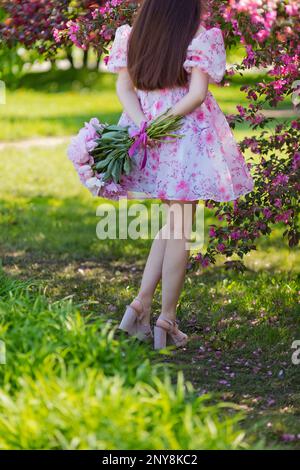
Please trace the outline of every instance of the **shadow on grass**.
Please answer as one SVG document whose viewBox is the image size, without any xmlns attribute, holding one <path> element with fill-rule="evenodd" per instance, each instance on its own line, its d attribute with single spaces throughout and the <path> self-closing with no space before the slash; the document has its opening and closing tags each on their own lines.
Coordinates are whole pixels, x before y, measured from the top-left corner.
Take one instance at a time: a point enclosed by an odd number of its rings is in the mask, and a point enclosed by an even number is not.
<svg viewBox="0 0 300 470">
<path fill-rule="evenodd" d="M 21 78 L 18 84 L 18 88 L 21 88 L 38 91 L 44 91 L 48 93 L 57 93 L 69 91 L 79 91 L 91 88 L 95 90 L 97 89 L 102 90 L 111 90 L 115 82 L 115 76 L 109 73 L 83 69 L 71 69 L 67 70 L 51 70 L 47 72 L 41 72 L 29 73 Z"/>
<path fill-rule="evenodd" d="M 117 203 L 110 203 L 115 209 L 116 239 L 109 239 L 101 240 L 97 238 L 96 231 L 97 225 L 101 218 L 96 215 L 98 205 L 109 202 L 102 199 L 96 200 L 77 197 L 67 197 L 60 199 L 47 195 L 36 196 L 30 198 L 18 190 L 18 197 L 14 199 L 1 198 L 0 203 L 0 217 L 1 241 L 4 251 L 9 252 L 24 251 L 37 258 L 46 256 L 50 257 L 63 256 L 66 260 L 97 259 L 130 263 L 144 262 L 148 253 L 152 240 L 142 239 L 133 240 L 129 238 L 125 240 L 118 240 L 119 226 L 119 209 Z M 270 245 L 274 248 L 282 249 L 286 244 L 282 237 L 283 226 L 278 226 L 274 231 L 271 238 L 263 237 L 259 242 L 259 247 L 266 250 Z M 210 224 L 216 222 L 207 209 L 205 213 L 206 233 Z M 152 201 L 143 201 L 149 212 Z M 272 272 L 272 264 L 268 264 L 263 270 Z M 151 220 L 149 220 L 149 234 Z"/>
<path fill-rule="evenodd" d="M 77 197 L 67 197 L 60 199 L 47 195 L 36 196 L 30 198 L 18 190 L 18 197 L 14 199 L 1 198 L 0 203 L 0 213 L 1 217 L 0 224 L 2 245 L 7 252 L 24 250 L 37 257 L 41 256 L 64 256 L 68 259 L 90 259 L 115 260 L 135 262 L 144 260 L 148 252 L 152 240 L 141 239 L 133 240 L 129 238 L 125 240 L 118 240 L 119 226 L 119 209 L 117 203 L 110 203 L 115 209 L 116 239 L 99 240 L 96 235 L 96 227 L 101 218 L 96 215 L 98 205 L 109 202 L 102 199 L 96 200 Z M 285 243 L 282 238 L 283 227 L 279 226 L 272 234 L 271 245 L 276 248 L 283 248 Z M 216 222 L 206 210 L 206 233 L 210 224 Z M 264 250 L 270 245 L 270 239 L 265 237 L 259 243 Z M 152 201 L 143 202 L 149 211 Z M 272 264 L 267 269 L 272 272 Z M 149 220 L 149 230 L 151 221 Z"/>
<path fill-rule="evenodd" d="M 81 88 L 91 88 L 95 89 L 99 87 L 106 90 L 110 90 L 116 79 L 114 75 L 107 72 L 98 72 L 93 70 L 81 69 L 57 70 L 54 69 L 46 72 L 40 72 L 28 73 L 20 79 L 18 86 L 27 89 L 33 89 L 37 91 L 45 91 L 54 93 L 80 89 Z M 244 76 L 236 75 L 234 77 L 230 77 L 229 81 L 234 85 L 254 85 L 258 82 L 263 80 L 267 82 L 271 81 L 271 78 L 266 74 L 245 74 Z"/>
<path fill-rule="evenodd" d="M 80 128 L 83 127 L 84 123 L 89 121 L 92 116 L 88 114 L 68 115 L 57 114 L 56 116 L 36 116 L 32 118 L 28 117 L 15 117 L 11 116 L 6 118 L 6 125 L 14 126 L 15 125 L 22 126 L 23 122 L 25 124 L 32 123 L 33 134 L 31 138 L 34 136 L 34 124 L 37 123 L 39 128 L 43 126 L 47 126 L 47 131 L 44 135 L 49 135 L 58 136 L 58 129 L 63 129 L 63 135 L 69 135 L 77 133 Z M 106 113 L 100 112 L 95 114 L 93 117 L 98 117 L 99 120 L 104 123 L 111 124 L 117 122 L 120 116 L 120 112 Z"/>
<path fill-rule="evenodd" d="M 118 239 L 98 239 L 96 233 L 96 227 L 101 218 L 96 216 L 96 208 L 102 203 L 108 203 L 104 200 L 95 201 L 85 203 L 77 197 L 70 197 L 59 200 L 49 196 L 38 196 L 28 199 L 23 199 L 20 192 L 17 200 L 9 201 L 4 199 L 0 200 L 1 228 L 1 235 L 3 250 L 8 251 L 24 251 L 37 257 L 54 256 L 64 256 L 70 260 L 86 258 L 91 259 L 111 260 L 115 259 L 124 260 L 137 260 L 145 255 L 149 240 L 126 240 L 126 244 Z M 119 224 L 118 209 L 115 213 L 116 227 L 116 233 L 118 234 Z"/>
<path fill-rule="evenodd" d="M 274 273 L 271 269 L 258 272 L 250 271 L 240 274 L 228 271 L 219 265 L 206 270 L 188 274 L 178 309 L 178 314 L 183 330 L 189 334 L 191 341 L 186 349 L 172 352 L 169 356 L 158 355 L 160 361 L 164 360 L 173 366 L 174 378 L 178 370 L 183 370 L 186 379 L 192 381 L 198 393 L 213 392 L 214 396 L 241 405 L 246 413 L 245 428 L 252 428 L 254 423 L 259 423 L 258 436 L 267 437 L 269 446 L 281 444 L 280 437 L 285 433 L 297 434 L 298 428 L 300 378 L 298 368 L 291 361 L 291 346 L 293 341 L 300 338 L 300 329 L 297 299 L 299 280 L 294 273 Z M 70 296 L 81 305 L 81 310 L 85 313 L 115 321 L 121 318 L 126 304 L 136 295 L 150 244 L 150 240 L 97 240 L 95 232 L 98 220 L 95 214 L 96 204 L 76 198 L 57 199 L 50 196 L 36 196 L 29 199 L 19 194 L 18 198 L 12 202 L 3 198 L 0 202 L 1 238 L 0 256 L 3 260 L 4 269 L 10 273 L 24 279 L 32 278 L 40 280 L 44 284 L 51 299 L 60 299 Z M 153 304 L 154 316 L 160 314 L 161 290 L 159 285 Z"/>
</svg>

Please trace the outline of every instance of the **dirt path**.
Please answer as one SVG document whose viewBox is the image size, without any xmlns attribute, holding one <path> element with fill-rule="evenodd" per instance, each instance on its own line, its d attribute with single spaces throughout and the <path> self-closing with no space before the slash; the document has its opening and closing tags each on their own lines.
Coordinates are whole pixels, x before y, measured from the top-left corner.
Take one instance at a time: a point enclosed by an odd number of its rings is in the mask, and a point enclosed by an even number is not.
<svg viewBox="0 0 300 470">
<path fill-rule="evenodd" d="M 67 144 L 73 136 L 61 136 L 57 137 L 53 136 L 54 137 L 39 137 L 24 139 L 17 141 L 6 141 L 0 142 L 0 151 L 9 148 L 20 148 L 24 149 L 32 147 L 55 147 L 59 145 Z M 267 117 L 276 118 L 296 118 L 297 116 L 293 109 L 289 110 L 266 110 L 262 113 Z"/>
<path fill-rule="evenodd" d="M 69 142 L 72 136 L 63 136 L 59 137 L 45 137 L 26 139 L 13 142 L 3 141 L 5 142 L 0 142 L 0 151 L 4 149 L 11 148 L 17 148 L 24 149 L 34 147 L 55 147 L 59 145 L 66 144 Z"/>
</svg>

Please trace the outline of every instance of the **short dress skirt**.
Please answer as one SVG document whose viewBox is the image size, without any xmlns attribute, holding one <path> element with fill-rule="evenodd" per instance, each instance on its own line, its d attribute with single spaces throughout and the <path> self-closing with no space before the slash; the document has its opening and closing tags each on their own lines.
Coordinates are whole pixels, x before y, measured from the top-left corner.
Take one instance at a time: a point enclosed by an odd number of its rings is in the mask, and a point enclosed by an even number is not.
<svg viewBox="0 0 300 470">
<path fill-rule="evenodd" d="M 144 149 L 140 147 L 133 157 L 134 163 L 132 172 L 128 176 L 122 175 L 121 184 L 112 196 L 115 199 L 126 197 L 130 199 L 153 199 L 191 201 L 200 200 L 228 201 L 235 200 L 253 190 L 253 181 L 248 167 L 224 115 L 212 94 L 208 92 L 205 100 L 201 106 L 183 118 L 183 123 L 179 132 L 183 137 L 173 142 L 164 142 L 148 149 L 146 166 L 142 169 L 140 164 L 144 156 Z M 219 83 L 225 74 L 226 66 L 226 56 L 222 32 L 218 27 L 207 30 L 203 28 L 201 32 L 192 40 L 188 48 L 184 68 L 190 74 L 193 67 L 197 67 L 208 74 L 211 83 Z M 185 96 L 189 88 L 188 84 L 183 87 L 168 88 L 151 91 L 136 90 L 142 110 L 149 121 L 163 113 Z M 108 58 L 107 67 L 110 72 L 117 73 L 127 65 L 127 47 L 131 29 L 131 25 L 125 24 L 117 29 L 115 38 Z M 119 125 L 128 127 L 132 130 L 137 130 L 136 125 L 124 110 L 119 121 Z"/>
</svg>

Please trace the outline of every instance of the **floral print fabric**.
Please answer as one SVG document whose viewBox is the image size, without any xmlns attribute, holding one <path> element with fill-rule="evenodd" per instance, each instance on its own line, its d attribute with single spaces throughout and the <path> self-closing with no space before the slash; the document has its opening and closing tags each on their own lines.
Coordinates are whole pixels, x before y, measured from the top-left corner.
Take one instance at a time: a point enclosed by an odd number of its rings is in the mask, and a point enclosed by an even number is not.
<svg viewBox="0 0 300 470">
<path fill-rule="evenodd" d="M 231 201 L 253 190 L 253 181 L 244 158 L 240 151 L 225 117 L 212 94 L 208 92 L 206 99 L 201 106 L 184 118 L 180 134 L 185 135 L 175 142 L 161 143 L 154 148 L 149 148 L 146 167 L 141 171 L 140 164 L 143 154 L 143 148 L 134 155 L 134 168 L 130 175 L 122 177 L 120 197 L 142 199 L 146 198 L 174 200 L 200 200 Z M 209 74 L 210 82 L 220 82 L 224 76 L 226 64 L 225 48 L 221 31 L 217 27 L 209 30 L 204 29 L 192 41 L 188 48 L 184 66 L 189 74 L 194 66 Z M 151 120 L 164 112 L 182 98 L 188 91 L 188 86 L 150 91 L 136 90 L 142 108 L 148 120 Z M 127 47 L 131 28 L 128 24 L 118 28 L 108 61 L 108 70 L 117 74 L 127 64 Z M 127 126 L 131 129 L 136 129 L 136 125 L 124 111 L 118 125 Z"/>
</svg>

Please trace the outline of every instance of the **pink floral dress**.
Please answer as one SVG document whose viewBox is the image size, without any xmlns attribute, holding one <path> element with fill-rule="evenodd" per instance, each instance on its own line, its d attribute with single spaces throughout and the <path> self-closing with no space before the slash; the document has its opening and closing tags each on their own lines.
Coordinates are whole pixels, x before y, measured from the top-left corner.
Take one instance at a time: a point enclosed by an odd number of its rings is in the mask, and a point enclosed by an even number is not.
<svg viewBox="0 0 300 470">
<path fill-rule="evenodd" d="M 130 199 L 145 199 L 145 198 L 189 201 L 200 200 L 231 201 L 253 190 L 253 181 L 243 156 L 240 151 L 225 117 L 212 94 L 208 92 L 206 99 L 200 107 L 185 117 L 180 132 L 184 137 L 174 142 L 161 143 L 154 148 L 149 148 L 146 166 L 142 171 L 139 166 L 144 154 L 142 147 L 134 156 L 134 168 L 130 175 L 122 177 L 120 197 L 126 196 Z M 193 39 L 188 48 L 184 66 L 189 74 L 194 66 L 209 74 L 210 82 L 217 83 L 221 81 L 224 75 L 226 66 L 226 56 L 222 33 L 217 27 L 209 30 L 204 29 Z M 149 121 L 164 112 L 175 104 L 188 92 L 189 86 L 148 91 L 136 90 L 142 109 Z M 127 46 L 131 28 L 128 24 L 117 29 L 107 64 L 109 72 L 117 73 L 127 65 Z M 125 111 L 119 121 L 119 125 L 128 126 L 133 130 L 137 127 Z"/>
</svg>

